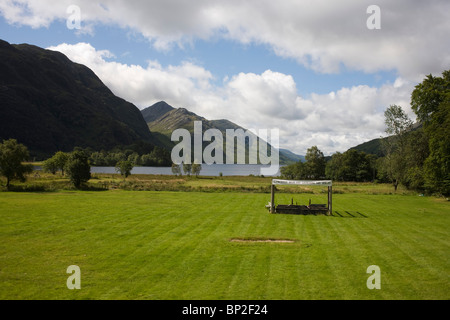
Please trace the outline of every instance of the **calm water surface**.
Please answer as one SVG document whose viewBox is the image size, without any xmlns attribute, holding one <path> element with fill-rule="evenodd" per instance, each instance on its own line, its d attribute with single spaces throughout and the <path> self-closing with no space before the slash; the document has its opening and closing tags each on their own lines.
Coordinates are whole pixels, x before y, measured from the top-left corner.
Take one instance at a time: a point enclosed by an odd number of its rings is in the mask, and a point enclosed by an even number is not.
<svg viewBox="0 0 450 320">
<path fill-rule="evenodd" d="M 220 176 L 220 172 L 224 176 L 244 176 L 253 175 L 257 176 L 261 175 L 261 171 L 260 171 L 262 167 L 270 167 L 268 166 L 259 165 L 243 164 L 212 164 L 210 165 L 202 164 L 202 169 L 199 175 L 208 176 Z M 171 175 L 173 174 L 170 167 L 134 167 L 131 172 L 131 174 L 143 174 L 166 175 Z M 91 167 L 91 173 L 110 173 L 112 174 L 116 172 L 114 167 Z M 280 176 L 279 170 L 278 173 L 271 176 Z"/>
</svg>

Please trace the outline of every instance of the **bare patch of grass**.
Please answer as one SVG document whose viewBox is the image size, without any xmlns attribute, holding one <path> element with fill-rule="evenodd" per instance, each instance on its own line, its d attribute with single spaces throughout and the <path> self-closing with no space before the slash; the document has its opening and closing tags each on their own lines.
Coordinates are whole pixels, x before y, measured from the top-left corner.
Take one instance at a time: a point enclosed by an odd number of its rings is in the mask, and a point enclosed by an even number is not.
<svg viewBox="0 0 450 320">
<path fill-rule="evenodd" d="M 254 243 L 294 243 L 299 241 L 295 239 L 274 238 L 256 237 L 238 237 L 236 238 L 232 238 L 228 240 L 231 242 L 235 242 Z"/>
</svg>

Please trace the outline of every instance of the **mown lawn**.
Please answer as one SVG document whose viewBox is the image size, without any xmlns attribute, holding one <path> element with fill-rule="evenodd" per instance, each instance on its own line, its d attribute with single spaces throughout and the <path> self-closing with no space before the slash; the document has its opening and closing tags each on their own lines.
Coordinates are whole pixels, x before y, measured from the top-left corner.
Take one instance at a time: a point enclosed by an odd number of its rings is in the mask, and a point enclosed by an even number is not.
<svg viewBox="0 0 450 320">
<path fill-rule="evenodd" d="M 359 193 L 334 194 L 333 199 L 333 216 L 270 215 L 264 207 L 271 197 L 268 193 L 222 193 L 130 191 L 111 190 L 107 191 L 72 191 L 33 193 L 0 192 L 0 299 L 296 299 L 450 299 L 450 293 L 450 223 L 450 203 L 442 199 L 412 195 L 391 195 Z M 277 202 L 288 203 L 292 200 L 301 203 L 326 201 L 326 195 L 278 193 Z M 68 265 L 78 265 L 81 270 L 81 290 L 69 290 L 66 285 Z M 366 283 L 369 276 L 366 271 L 370 265 L 379 265 L 381 272 L 381 289 L 368 290 Z M 293 243 L 252 243 L 230 242 L 230 238 L 276 238 L 297 240 Z"/>
</svg>

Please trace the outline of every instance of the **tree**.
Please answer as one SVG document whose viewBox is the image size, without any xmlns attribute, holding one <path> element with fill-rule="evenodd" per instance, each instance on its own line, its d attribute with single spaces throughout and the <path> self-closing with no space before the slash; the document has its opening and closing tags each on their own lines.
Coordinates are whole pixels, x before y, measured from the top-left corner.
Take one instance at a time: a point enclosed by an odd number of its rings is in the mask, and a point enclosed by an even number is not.
<svg viewBox="0 0 450 320">
<path fill-rule="evenodd" d="M 128 156 L 127 160 L 131 162 L 134 165 L 140 165 L 140 158 L 138 153 L 134 152 Z"/>
<path fill-rule="evenodd" d="M 401 136 L 402 135 L 411 129 L 413 123 L 406 114 L 400 106 L 392 105 L 386 109 L 384 113 L 386 129 L 385 132 L 391 135 Z"/>
<path fill-rule="evenodd" d="M 59 170 L 61 170 L 61 174 L 64 175 L 64 169 L 66 164 L 69 157 L 68 154 L 61 151 L 58 151 L 55 155 L 43 162 L 43 169 L 48 172 L 50 172 L 54 174 Z"/>
<path fill-rule="evenodd" d="M 19 144 L 16 139 L 10 139 L 8 140 L 4 140 L 0 145 L 0 174 L 6 178 L 6 186 L 9 191 L 10 187 L 10 181 L 16 179 L 22 181 L 22 182 L 26 180 L 25 174 L 31 173 L 33 171 L 33 167 L 30 165 L 25 165 L 21 163 L 29 159 L 29 153 L 27 148 L 23 144 Z"/>
<path fill-rule="evenodd" d="M 424 164 L 424 172 L 425 184 L 431 189 L 445 195 L 450 195 L 450 101 L 447 101 L 441 104 L 440 110 L 436 112 L 436 120 L 424 129 L 428 133 L 429 139 L 429 155 Z"/>
<path fill-rule="evenodd" d="M 316 146 L 312 146 L 312 147 L 308 149 L 305 158 L 306 162 L 305 164 L 306 166 L 307 178 L 313 179 L 317 179 L 321 178 L 325 176 L 325 170 L 326 162 L 323 154 Z"/>
<path fill-rule="evenodd" d="M 294 179 L 298 180 L 305 179 L 317 179 L 321 178 L 325 176 L 325 171 L 326 163 L 325 158 L 322 152 L 316 146 L 312 146 L 312 147 L 308 149 L 305 158 L 306 162 L 299 161 L 295 163 L 285 166 L 284 166 L 279 170 L 283 178 L 290 179 Z"/>
<path fill-rule="evenodd" d="M 385 172 L 388 178 L 393 184 L 396 192 L 399 183 L 406 184 L 405 182 L 407 177 L 407 168 L 405 165 L 405 160 L 407 157 L 407 151 L 406 147 L 407 143 L 407 133 L 411 130 L 413 122 L 409 118 L 400 106 L 394 105 L 389 106 L 384 113 L 385 117 L 386 133 L 392 135 L 382 140 L 384 150 L 386 155 L 384 159 Z"/>
<path fill-rule="evenodd" d="M 176 175 L 181 175 L 181 172 L 180 165 L 173 163 L 172 164 L 171 169 L 173 174 Z"/>
<path fill-rule="evenodd" d="M 287 179 L 297 179 L 295 175 L 295 173 L 294 168 L 295 164 L 288 164 L 290 165 L 282 166 L 280 170 L 281 176 L 282 178 Z"/>
<path fill-rule="evenodd" d="M 105 161 L 106 156 L 106 152 L 104 151 L 100 152 L 94 152 L 90 155 L 89 160 L 90 164 L 93 166 L 107 166 L 108 164 L 106 160 Z"/>
<path fill-rule="evenodd" d="M 128 160 L 123 160 L 125 161 L 121 161 L 117 162 L 115 167 L 116 171 L 116 172 L 120 172 L 121 175 L 124 176 L 125 180 L 131 173 L 132 168 L 133 170 L 133 164 L 132 162 Z"/>
<path fill-rule="evenodd" d="M 338 181 L 344 181 L 342 169 L 343 167 L 343 160 L 344 156 L 341 152 L 336 152 L 326 164 L 325 172 L 325 176 L 330 179 Z"/>
<path fill-rule="evenodd" d="M 60 151 L 58 151 L 53 157 L 55 160 L 57 167 L 61 170 L 61 174 L 64 175 L 64 169 L 67 162 L 69 158 L 69 156 L 67 153 Z"/>
<path fill-rule="evenodd" d="M 405 154 L 404 165 L 406 169 L 406 175 L 403 182 L 407 188 L 417 190 L 423 192 L 425 191 L 425 179 L 424 164 L 429 155 L 429 143 L 428 138 L 422 127 L 419 129 L 408 133 L 405 148 Z"/>
<path fill-rule="evenodd" d="M 82 151 L 73 151 L 69 156 L 66 166 L 66 171 L 69 176 L 71 181 L 77 189 L 78 189 L 91 178 L 90 170 L 90 166 L 88 160 L 88 156 Z"/>
<path fill-rule="evenodd" d="M 375 162 L 376 156 L 367 154 L 364 152 L 353 149 L 350 149 L 343 153 L 338 152 L 333 155 L 330 161 L 327 162 L 326 167 L 326 176 L 334 180 L 341 181 L 351 181 L 362 182 L 372 180 L 374 179 Z"/>
<path fill-rule="evenodd" d="M 192 173 L 196 175 L 197 176 L 199 175 L 202 169 L 202 168 L 201 164 L 194 163 L 193 165 L 192 163 Z"/>
<path fill-rule="evenodd" d="M 419 84 L 414 89 L 411 96 L 411 105 L 418 118 L 419 121 L 423 123 L 425 133 L 428 136 L 429 154 L 424 163 L 423 172 L 426 187 L 432 191 L 436 191 L 442 194 L 446 195 L 450 194 L 450 95 L 450 70 L 447 70 L 442 73 L 442 77 L 434 77 L 430 74 Z"/>
<path fill-rule="evenodd" d="M 362 182 L 371 180 L 373 173 L 371 166 L 371 161 L 369 156 L 365 152 L 361 152 L 354 149 L 349 149 L 344 154 L 344 174 L 345 181 L 351 181 Z"/>
<path fill-rule="evenodd" d="M 159 166 L 167 166 L 171 164 L 171 156 L 170 152 L 163 148 L 157 146 L 156 145 L 151 153 L 151 155 L 154 160 L 156 165 Z"/>
<path fill-rule="evenodd" d="M 58 167 L 55 160 L 52 158 L 48 158 L 50 159 L 45 160 L 42 165 L 43 169 L 45 172 L 49 172 L 53 174 L 56 174 L 57 170 L 58 172 Z"/>
<path fill-rule="evenodd" d="M 426 125 L 436 120 L 436 113 L 441 108 L 441 104 L 449 100 L 450 88 L 450 70 L 447 70 L 442 73 L 442 77 L 433 77 L 430 73 L 420 84 L 416 85 L 411 95 L 411 106 L 418 118 L 418 120 Z"/>
<path fill-rule="evenodd" d="M 184 173 L 188 176 L 190 176 L 192 168 L 192 164 L 183 163 L 183 169 Z"/>
<path fill-rule="evenodd" d="M 281 167 L 280 172 L 283 178 L 288 179 L 299 180 L 304 179 L 306 178 L 305 163 L 298 161 L 298 162 L 285 166 Z"/>
</svg>

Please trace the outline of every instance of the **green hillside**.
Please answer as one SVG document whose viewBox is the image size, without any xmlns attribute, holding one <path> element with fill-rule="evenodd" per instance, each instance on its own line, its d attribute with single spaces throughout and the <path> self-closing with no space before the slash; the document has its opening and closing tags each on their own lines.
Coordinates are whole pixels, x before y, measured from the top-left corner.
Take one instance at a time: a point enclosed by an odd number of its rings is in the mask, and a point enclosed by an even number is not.
<svg viewBox="0 0 450 320">
<path fill-rule="evenodd" d="M 384 155 L 384 153 L 382 149 L 382 138 L 377 138 L 363 143 L 354 147 L 350 148 L 355 150 L 364 152 L 368 154 L 373 154 L 379 157 L 385 156 Z"/>
<path fill-rule="evenodd" d="M 61 53 L 26 44 L 12 45 L 0 39 L 0 140 L 14 138 L 27 146 L 34 157 L 45 158 L 57 151 L 70 151 L 76 146 L 98 150 L 131 145 L 137 143 L 150 143 L 154 140 L 138 108 L 134 105 L 114 95 L 90 69 L 83 65 L 74 63 Z"/>
<path fill-rule="evenodd" d="M 358 151 L 362 151 L 368 154 L 372 154 L 381 157 L 385 156 L 385 154 L 383 150 L 383 141 L 387 138 L 376 138 L 351 148 L 349 149 L 354 149 Z M 422 128 L 422 124 L 420 123 L 415 123 L 407 134 L 411 132 L 413 132 Z"/>
</svg>

